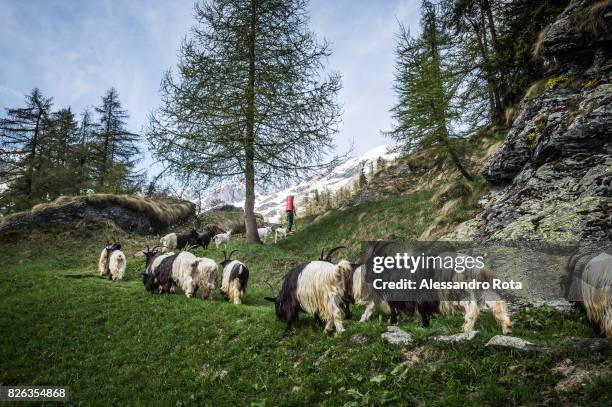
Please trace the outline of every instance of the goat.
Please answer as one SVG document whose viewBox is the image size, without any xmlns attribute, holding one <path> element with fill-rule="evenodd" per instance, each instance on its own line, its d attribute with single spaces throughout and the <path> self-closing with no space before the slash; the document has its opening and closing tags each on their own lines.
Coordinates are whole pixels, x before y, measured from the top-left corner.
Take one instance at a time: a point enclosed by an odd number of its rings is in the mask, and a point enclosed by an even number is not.
<svg viewBox="0 0 612 407">
<path fill-rule="evenodd" d="M 126 266 L 126 258 L 124 254 L 121 250 L 121 244 L 115 243 L 107 242 L 107 246 L 101 252 L 98 265 L 100 276 L 108 276 L 109 280 L 120 280 L 124 277 Z"/>
<path fill-rule="evenodd" d="M 272 230 L 270 226 L 265 226 L 267 227 L 259 228 L 257 230 L 258 233 L 260 240 L 262 240 L 264 244 L 267 240 L 268 235 L 270 234 Z"/>
<path fill-rule="evenodd" d="M 202 248 L 207 249 L 212 239 L 213 235 L 213 231 L 207 231 L 198 235 L 197 241 L 197 245 L 201 246 Z"/>
<path fill-rule="evenodd" d="M 340 310 L 346 288 L 345 283 L 352 270 L 350 263 L 344 259 L 336 265 L 329 262 L 319 260 L 296 266 L 286 274 L 280 291 L 277 297 L 264 297 L 270 301 L 275 302 L 275 311 L 278 319 L 287 323 L 287 330 L 291 329 L 291 325 L 297 321 L 299 312 L 303 311 L 310 314 L 319 315 L 326 321 L 325 332 L 330 334 L 335 326 L 336 333 L 344 332 Z"/>
<path fill-rule="evenodd" d="M 287 229 L 285 228 L 280 228 L 280 227 L 275 229 L 275 238 L 274 242 L 277 243 L 277 241 L 286 238 L 287 236 Z M 280 236 L 280 239 L 279 238 Z"/>
<path fill-rule="evenodd" d="M 155 257 L 155 252 L 147 254 L 143 251 L 147 260 L 147 272 L 142 273 L 143 279 L 143 284 L 146 290 L 153 293 L 159 292 L 165 294 L 169 294 L 173 291 L 174 283 L 172 276 L 173 263 L 178 255 L 173 253 L 167 253 L 161 256 Z"/>
<path fill-rule="evenodd" d="M 417 310 L 421 318 L 421 326 L 426 327 L 430 326 L 429 319 L 434 314 L 448 315 L 463 311 L 465 321 L 463 327 L 464 332 L 472 331 L 480 311 L 484 306 L 491 309 L 495 318 L 501 326 L 503 335 L 510 333 L 512 325 L 508 314 L 506 302 L 495 293 L 489 290 L 483 292 L 450 290 L 440 292 L 438 298 L 432 298 L 414 293 L 417 297 L 407 301 L 399 301 L 391 298 L 384 292 L 374 290 L 372 284 L 366 281 L 366 268 L 363 261 L 355 270 L 353 274 L 353 298 L 357 304 L 368 304 L 359 322 L 364 322 L 369 320 L 375 307 L 379 307 L 386 313 L 390 314 L 390 322 L 394 324 L 402 313 L 411 316 Z M 480 281 L 490 281 L 492 276 L 485 270 L 478 271 L 467 270 L 463 273 L 458 273 L 441 268 L 421 271 L 420 278 L 429 278 L 439 281 L 469 281 L 473 279 Z M 458 253 L 440 253 L 439 257 L 462 256 Z M 366 257 L 366 259 L 373 255 L 377 248 L 378 242 Z"/>
<path fill-rule="evenodd" d="M 192 297 L 200 288 L 203 295 L 201 296 L 205 299 L 211 299 L 214 293 L 215 283 L 218 270 L 218 265 L 213 260 L 206 258 L 198 258 L 191 253 L 184 251 L 179 254 L 174 262 L 172 269 L 172 277 L 176 285 L 180 287 L 188 298 Z"/>
<path fill-rule="evenodd" d="M 159 240 L 164 248 L 161 250 L 165 252 L 172 249 L 177 249 L 181 250 L 188 246 L 197 246 L 198 244 L 199 235 L 195 229 L 193 229 L 187 233 L 171 233 L 166 235 Z"/>
<path fill-rule="evenodd" d="M 355 302 L 352 295 L 352 276 L 347 274 L 344 284 L 345 288 L 344 293 L 343 300 L 340 306 L 345 315 L 345 319 L 352 319 L 352 314 L 350 310 L 350 304 Z M 344 246 L 338 246 L 326 252 L 325 248 L 322 249 L 319 259 L 321 261 L 325 261 L 331 263 L 333 255 L 337 250 L 342 249 L 347 247 Z M 353 268 L 356 266 L 351 263 L 351 267 Z M 319 321 L 318 316 L 316 316 L 317 321 Z"/>
<path fill-rule="evenodd" d="M 575 304 L 581 311 L 585 313 L 588 319 L 598 333 L 602 333 L 609 338 L 612 338 L 612 255 L 605 252 L 598 253 L 600 254 L 592 253 L 590 255 L 574 256 L 570 260 L 570 270 L 571 283 L 566 293 L 568 299 L 573 300 Z"/>
<path fill-rule="evenodd" d="M 225 245 L 227 249 L 227 244 L 229 243 L 231 238 L 232 231 L 231 229 L 226 232 L 215 235 L 213 239 L 214 239 L 217 250 L 221 244 L 225 244 Z"/>
<path fill-rule="evenodd" d="M 237 250 L 234 250 L 227 256 L 225 251 L 223 251 L 224 259 L 220 264 L 222 268 L 222 278 L 221 291 L 229 301 L 235 304 L 241 304 L 245 294 L 249 276 L 249 269 L 241 262 L 237 260 L 231 260 L 231 256 Z"/>
</svg>

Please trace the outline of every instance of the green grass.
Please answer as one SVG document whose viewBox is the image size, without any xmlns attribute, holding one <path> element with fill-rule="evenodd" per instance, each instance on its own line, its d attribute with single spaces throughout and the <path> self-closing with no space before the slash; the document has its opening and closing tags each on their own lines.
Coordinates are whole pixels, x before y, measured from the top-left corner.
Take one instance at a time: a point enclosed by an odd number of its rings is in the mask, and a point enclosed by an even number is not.
<svg viewBox="0 0 612 407">
<path fill-rule="evenodd" d="M 238 238 L 229 245 L 251 269 L 251 283 L 243 306 L 230 305 L 217 294 L 213 301 L 150 294 L 144 291 L 139 275 L 144 260 L 132 254 L 157 238 L 123 236 L 124 251 L 128 257 L 127 279 L 114 283 L 96 276 L 97 256 L 106 239 L 104 231 L 51 226 L 24 236 L 15 234 L 0 238 L 0 257 L 20 260 L 5 262 L 0 273 L 0 385 L 69 385 L 72 403 L 115 405 L 350 405 L 529 405 L 540 404 L 611 405 L 609 354 L 571 353 L 533 353 L 483 347 L 488 339 L 501 332 L 490 314 L 483 314 L 476 325 L 481 334 L 472 343 L 451 347 L 436 345 L 426 337 L 439 332 L 455 333 L 461 330 L 462 317 L 436 317 L 429 329 L 420 328 L 417 318 L 401 321 L 399 326 L 415 335 L 417 344 L 405 351 L 384 343 L 379 336 L 387 327 L 386 319 L 376 314 L 371 322 L 363 324 L 356 321 L 363 310 L 358 308 L 354 321 L 345 321 L 346 332 L 336 337 L 326 337 L 310 316 L 303 315 L 294 330 L 288 333 L 274 315 L 272 305 L 262 299 L 292 263 L 317 257 L 320 247 L 348 243 L 351 255 L 357 252 L 358 242 L 372 237 L 415 238 L 426 228 L 437 206 L 429 203 L 430 194 L 394 197 L 332 213 L 321 219 L 298 219 L 298 232 L 278 245 L 250 246 Z M 569 337 L 594 336 L 581 313 L 560 313 L 549 308 L 529 309 L 514 315 L 514 335 L 542 344 L 561 344 Z M 559 393 L 553 388 L 564 377 L 550 369 L 568 358 L 578 368 L 599 373 L 572 391 Z M 222 254 L 213 247 L 207 250 L 197 249 L 197 254 L 221 260 Z M 369 344 L 355 344 L 350 338 L 357 333 L 369 336 Z"/>
</svg>

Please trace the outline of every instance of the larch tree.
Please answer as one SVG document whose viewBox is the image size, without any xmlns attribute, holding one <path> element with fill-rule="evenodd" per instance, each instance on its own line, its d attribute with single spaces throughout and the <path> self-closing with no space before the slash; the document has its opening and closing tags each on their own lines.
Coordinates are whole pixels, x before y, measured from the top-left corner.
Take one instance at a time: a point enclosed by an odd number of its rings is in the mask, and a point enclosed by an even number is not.
<svg viewBox="0 0 612 407">
<path fill-rule="evenodd" d="M 396 70 L 394 88 L 399 99 L 391 111 L 394 122 L 394 128 L 386 134 L 396 141 L 400 150 L 407 152 L 435 145 L 443 148 L 450 157 L 457 170 L 468 180 L 473 179 L 463 164 L 451 140 L 453 124 L 460 117 L 460 97 L 462 78 L 455 70 L 455 66 L 445 62 L 450 61 L 451 40 L 442 23 L 436 5 L 428 1 L 423 1 L 421 22 L 422 32 L 420 36 L 415 38 L 401 25 L 396 50 Z"/>
<path fill-rule="evenodd" d="M 325 61 L 331 52 L 327 42 L 319 42 L 308 26 L 307 0 L 208 0 L 195 6 L 196 23 L 181 45 L 177 73 L 168 71 L 162 79 L 161 89 L 162 103 L 159 109 L 151 114 L 147 135 L 152 152 L 173 174 L 189 183 L 203 180 L 209 185 L 225 178 L 243 177 L 245 186 L 245 212 L 247 240 L 252 243 L 259 243 L 254 213 L 255 185 L 286 184 L 291 178 L 321 170 L 337 163 L 337 157 L 325 160 L 334 147 L 333 143 L 341 113 L 336 97 L 342 85 L 339 74 L 325 71 Z"/>
<path fill-rule="evenodd" d="M 39 89 L 35 88 L 25 99 L 25 107 L 17 108 L 6 108 L 6 118 L 0 119 L 0 178 L 6 183 L 0 197 L 0 206 L 13 210 L 18 210 L 28 208 L 37 201 L 37 181 L 43 152 L 44 140 L 48 128 L 52 104 L 52 99 L 44 97 Z"/>
<path fill-rule="evenodd" d="M 102 98 L 100 106 L 93 108 L 98 115 L 97 129 L 93 134 L 94 161 L 93 166 L 94 175 L 97 180 L 97 189 L 114 192 L 129 191 L 138 183 L 139 174 L 134 172 L 135 166 L 141 158 L 141 151 L 137 144 L 140 140 L 140 135 L 127 131 L 127 120 L 129 116 L 127 111 L 123 109 L 116 89 L 110 88 Z"/>
</svg>

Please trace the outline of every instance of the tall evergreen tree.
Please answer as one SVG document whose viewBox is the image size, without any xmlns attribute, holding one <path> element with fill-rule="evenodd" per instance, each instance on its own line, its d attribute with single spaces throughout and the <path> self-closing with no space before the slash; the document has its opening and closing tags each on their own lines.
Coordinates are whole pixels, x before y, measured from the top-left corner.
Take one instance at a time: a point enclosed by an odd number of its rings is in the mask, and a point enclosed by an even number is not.
<svg viewBox="0 0 612 407">
<path fill-rule="evenodd" d="M 141 159 L 141 152 L 137 144 L 140 139 L 140 136 L 127 130 L 127 120 L 129 116 L 127 111 L 123 109 L 116 89 L 111 88 L 104 95 L 99 106 L 95 107 L 95 111 L 99 116 L 97 127 L 97 131 L 93 133 L 93 176 L 96 178 L 99 190 L 118 192 L 132 189 L 138 181 L 139 175 L 134 172 L 135 165 Z"/>
<path fill-rule="evenodd" d="M 39 89 L 35 88 L 25 99 L 25 107 L 19 108 L 6 108 L 6 118 L 0 119 L 0 178 L 6 183 L 0 197 L 0 206 L 12 210 L 18 210 L 30 207 L 38 201 L 38 178 L 46 131 L 48 127 L 52 104 L 52 99 L 44 97 Z"/>
<path fill-rule="evenodd" d="M 472 177 L 464 166 L 451 140 L 453 125 L 459 117 L 460 110 L 457 101 L 462 83 L 462 78 L 455 73 L 454 65 L 446 63 L 450 60 L 447 53 L 451 52 L 451 40 L 440 19 L 436 5 L 428 1 L 423 1 L 421 22 L 422 34 L 417 38 L 411 37 L 409 32 L 401 25 L 396 52 L 396 74 L 394 88 L 400 100 L 391 110 L 396 126 L 387 134 L 398 142 L 400 149 L 406 151 L 436 145 L 441 147 L 447 152 L 455 166 L 466 179 L 471 181 Z"/>
<path fill-rule="evenodd" d="M 246 194 L 245 211 L 247 238 L 249 242 L 259 242 L 254 214 L 255 183 L 282 183 L 294 176 L 321 169 L 338 161 L 325 162 L 324 158 L 332 146 L 341 112 L 335 98 L 340 88 L 340 76 L 335 73 L 325 75 L 323 62 L 330 53 L 327 43 L 319 43 L 308 27 L 307 0 L 209 0 L 197 4 L 195 9 L 197 22 L 180 48 L 180 60 L 176 77 L 169 70 L 161 82 L 162 106 L 151 116 L 148 137 L 152 151 L 173 173 L 187 180 L 197 178 L 212 182 L 227 177 L 244 177 Z"/>
</svg>

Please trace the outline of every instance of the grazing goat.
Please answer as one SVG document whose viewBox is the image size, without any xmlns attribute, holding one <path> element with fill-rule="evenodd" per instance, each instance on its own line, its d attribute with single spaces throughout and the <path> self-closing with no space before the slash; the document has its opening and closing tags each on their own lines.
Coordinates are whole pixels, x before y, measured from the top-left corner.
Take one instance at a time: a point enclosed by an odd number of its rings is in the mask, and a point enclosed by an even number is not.
<svg viewBox="0 0 612 407">
<path fill-rule="evenodd" d="M 188 298 L 192 297 L 200 288 L 203 299 L 211 299 L 214 293 L 215 283 L 218 271 L 218 266 L 214 260 L 206 258 L 198 258 L 191 253 L 184 251 L 179 254 L 174 262 L 172 270 L 172 277 L 176 285 L 180 287 Z"/>
<path fill-rule="evenodd" d="M 198 245 L 205 249 L 207 249 L 212 239 L 213 235 L 213 231 L 207 231 L 198 235 L 197 242 Z"/>
<path fill-rule="evenodd" d="M 364 322 L 369 321 L 374 310 L 377 307 L 382 310 L 386 314 L 391 314 L 391 309 L 387 301 L 378 298 L 372 295 L 372 285 L 366 282 L 366 265 L 358 263 L 353 265 L 352 285 L 351 298 L 354 303 L 360 305 L 366 305 L 365 310 L 360 319 L 360 322 Z"/>
<path fill-rule="evenodd" d="M 276 228 L 275 233 L 275 238 L 274 242 L 277 243 L 277 241 L 283 239 L 287 237 L 287 230 L 286 228 L 282 228 L 278 227 L 280 228 Z"/>
<path fill-rule="evenodd" d="M 223 251 L 224 259 L 220 264 L 222 268 L 222 278 L 221 291 L 229 301 L 235 304 L 241 304 L 245 294 L 249 276 L 249 269 L 241 262 L 237 260 L 231 260 L 231 256 L 237 250 L 233 250 L 227 257 L 225 251 Z"/>
<path fill-rule="evenodd" d="M 336 333 L 344 332 L 340 310 L 346 288 L 345 283 L 352 270 L 350 263 L 343 259 L 336 265 L 326 261 L 315 261 L 297 266 L 290 270 L 285 277 L 280 292 L 276 298 L 266 297 L 269 301 L 275 302 L 275 310 L 278 319 L 287 323 L 287 330 L 298 318 L 298 312 L 303 311 L 310 314 L 318 315 L 326 321 L 325 332 L 330 334 L 335 326 Z"/>
<path fill-rule="evenodd" d="M 426 297 L 403 301 L 391 300 L 386 293 L 374 290 L 372 284 L 366 281 L 366 268 L 363 263 L 354 269 L 352 285 L 353 300 L 358 304 L 368 304 L 359 322 L 364 322 L 369 320 L 375 307 L 379 307 L 384 312 L 390 315 L 390 323 L 397 323 L 398 318 L 402 313 L 412 316 L 417 309 L 421 318 L 421 324 L 424 328 L 429 326 L 429 318 L 435 314 L 448 315 L 463 311 L 465 321 L 463 327 L 464 332 L 472 331 L 480 311 L 484 307 L 490 308 L 495 318 L 501 326 L 503 335 L 511 332 L 512 325 L 508 314 L 506 302 L 495 293 L 489 290 L 478 292 L 471 290 L 462 291 L 458 290 L 441 291 L 436 299 Z M 454 282 L 475 280 L 480 281 L 490 281 L 492 276 L 485 270 L 476 271 L 467 269 L 464 273 L 459 273 L 442 268 L 425 271 L 433 280 Z M 440 253 L 439 257 L 456 257 L 463 256 L 459 253 Z M 373 255 L 378 245 L 377 243 L 365 259 Z M 424 274 L 420 278 L 427 278 Z"/>
<path fill-rule="evenodd" d="M 257 230 L 258 233 L 260 240 L 262 240 L 264 244 L 267 240 L 268 235 L 270 234 L 272 230 L 270 226 L 265 226 L 267 227 L 259 228 Z"/>
<path fill-rule="evenodd" d="M 169 294 L 173 291 L 174 283 L 172 276 L 173 263 L 178 255 L 173 253 L 167 253 L 161 256 L 155 257 L 155 254 L 148 254 L 143 251 L 147 260 L 146 272 L 142 273 L 143 279 L 143 284 L 146 290 L 153 293 Z"/>
<path fill-rule="evenodd" d="M 228 242 L 229 244 L 231 237 L 232 231 L 231 229 L 227 231 L 228 232 L 218 234 L 214 236 L 214 239 L 217 250 L 221 244 L 225 244 L 226 249 L 227 247 Z"/>
<path fill-rule="evenodd" d="M 568 299 L 573 300 L 578 308 L 585 313 L 587 317 L 597 331 L 604 334 L 607 338 L 612 338 L 612 255 L 602 251 L 601 253 L 578 257 L 570 260 L 571 285 L 568 290 Z"/>
<path fill-rule="evenodd" d="M 99 260 L 99 268 L 100 276 L 108 276 L 109 280 L 120 280 L 124 277 L 126 266 L 126 258 L 124 254 L 121 250 L 121 245 L 118 243 L 114 243 L 108 242 L 106 247 L 102 251 Z"/>
<path fill-rule="evenodd" d="M 188 246 L 194 246 L 198 245 L 199 236 L 196 230 L 192 229 L 189 233 L 171 233 L 166 235 L 160 239 L 160 241 L 163 247 L 162 251 L 166 252 L 167 250 L 177 249 L 181 250 Z"/>
</svg>

